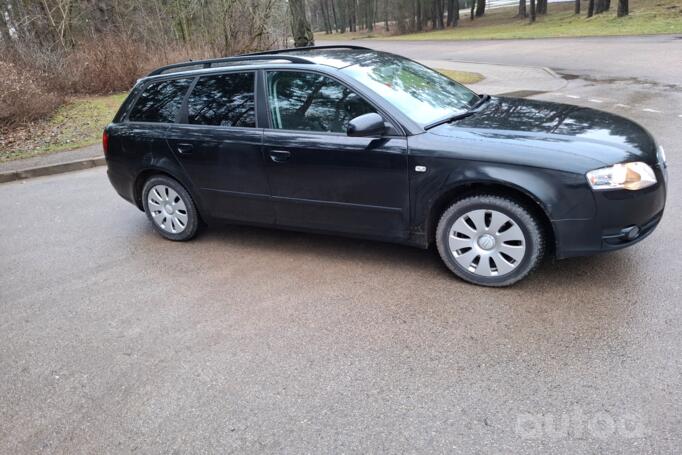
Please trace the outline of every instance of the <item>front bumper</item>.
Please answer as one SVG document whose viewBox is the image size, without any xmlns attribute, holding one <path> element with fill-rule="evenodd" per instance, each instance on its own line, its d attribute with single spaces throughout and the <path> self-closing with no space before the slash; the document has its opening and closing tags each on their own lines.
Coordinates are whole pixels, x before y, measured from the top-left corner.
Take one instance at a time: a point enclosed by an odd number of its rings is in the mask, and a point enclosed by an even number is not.
<svg viewBox="0 0 682 455">
<path fill-rule="evenodd" d="M 559 259 L 577 256 L 591 255 L 596 253 L 616 250 L 633 245 L 644 239 L 654 231 L 662 218 L 665 205 L 667 188 L 667 171 L 656 165 L 657 184 L 651 187 L 636 191 L 620 190 L 598 191 L 593 192 L 595 204 L 595 216 L 591 219 L 553 221 L 552 223 L 556 239 L 556 257 Z"/>
</svg>

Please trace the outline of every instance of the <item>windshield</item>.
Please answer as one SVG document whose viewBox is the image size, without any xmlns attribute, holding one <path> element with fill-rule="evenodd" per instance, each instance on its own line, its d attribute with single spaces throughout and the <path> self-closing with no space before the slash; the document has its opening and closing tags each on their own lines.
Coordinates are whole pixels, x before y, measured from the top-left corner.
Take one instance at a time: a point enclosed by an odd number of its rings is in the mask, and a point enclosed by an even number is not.
<svg viewBox="0 0 682 455">
<path fill-rule="evenodd" d="M 368 53 L 359 58 L 359 62 L 347 67 L 342 70 L 374 91 L 387 100 L 412 120 L 423 126 L 466 111 L 478 100 L 478 96 L 472 91 L 437 72 L 413 61 L 389 54 L 375 53 Z"/>
</svg>

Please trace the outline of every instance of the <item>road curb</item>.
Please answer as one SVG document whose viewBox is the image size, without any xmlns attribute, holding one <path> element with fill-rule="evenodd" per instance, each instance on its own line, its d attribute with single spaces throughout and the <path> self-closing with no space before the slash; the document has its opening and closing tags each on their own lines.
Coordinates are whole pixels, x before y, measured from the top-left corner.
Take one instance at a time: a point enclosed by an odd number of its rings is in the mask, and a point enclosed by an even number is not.
<svg viewBox="0 0 682 455">
<path fill-rule="evenodd" d="M 13 181 L 26 179 L 63 173 L 87 169 L 107 164 L 103 156 L 102 156 L 98 157 L 85 159 L 50 165 L 36 167 L 19 170 L 0 173 L 0 183 L 5 183 Z"/>
<path fill-rule="evenodd" d="M 495 63 L 476 61 L 471 60 L 451 59 L 446 59 L 442 61 L 454 63 L 461 63 L 477 65 L 484 65 L 506 67 L 519 68 L 540 70 L 546 73 L 555 78 L 562 79 L 562 77 L 549 67 L 545 67 L 529 65 L 515 65 L 504 63 Z M 429 58 L 424 60 L 430 60 Z"/>
</svg>

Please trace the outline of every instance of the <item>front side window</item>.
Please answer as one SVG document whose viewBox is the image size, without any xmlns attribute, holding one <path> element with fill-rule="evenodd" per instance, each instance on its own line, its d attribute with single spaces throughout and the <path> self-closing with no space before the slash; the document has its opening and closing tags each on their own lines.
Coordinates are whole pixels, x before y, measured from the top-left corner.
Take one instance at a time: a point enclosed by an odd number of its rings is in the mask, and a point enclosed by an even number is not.
<svg viewBox="0 0 682 455">
<path fill-rule="evenodd" d="M 254 72 L 248 73 L 233 73 L 200 77 L 188 99 L 188 120 L 190 124 L 241 127 L 256 127 L 255 115 Z"/>
<path fill-rule="evenodd" d="M 358 116 L 376 111 L 365 100 L 342 84 L 333 79 L 316 73 L 288 71 L 274 71 L 267 73 L 268 101 L 273 128 L 280 129 L 345 133 L 350 120 Z"/>
<path fill-rule="evenodd" d="M 133 107 L 128 117 L 130 121 L 165 123 L 173 123 L 180 108 L 187 90 L 191 83 L 191 78 L 168 80 L 150 83 L 144 90 Z"/>
</svg>

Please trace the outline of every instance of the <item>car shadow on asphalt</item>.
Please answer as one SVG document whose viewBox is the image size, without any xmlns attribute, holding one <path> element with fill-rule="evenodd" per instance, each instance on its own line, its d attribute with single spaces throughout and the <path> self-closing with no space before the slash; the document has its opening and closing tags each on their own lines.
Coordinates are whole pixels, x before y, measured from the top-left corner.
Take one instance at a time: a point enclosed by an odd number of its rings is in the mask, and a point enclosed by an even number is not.
<svg viewBox="0 0 682 455">
<path fill-rule="evenodd" d="M 218 314 L 229 314 L 249 299 L 260 302 L 276 299 L 271 311 L 278 312 L 278 305 L 291 305 L 292 298 L 297 311 L 318 311 L 328 304 L 349 306 L 355 315 L 356 324 L 369 324 L 364 318 L 378 314 L 412 323 L 439 327 L 450 324 L 475 332 L 481 324 L 492 324 L 513 339 L 524 339 L 527 330 L 550 338 L 573 333 L 588 321 L 588 327 L 581 329 L 582 340 L 599 340 L 607 330 L 612 331 L 624 326 L 647 305 L 646 288 L 637 275 L 637 253 L 622 252 L 558 261 L 545 260 L 537 271 L 515 285 L 507 288 L 487 288 L 469 284 L 455 277 L 442 263 L 434 247 L 427 250 L 395 244 L 343 237 L 246 226 L 215 226 L 202 230 L 194 241 L 181 243 L 169 242 L 158 235 L 145 220 L 140 219 L 121 241 L 129 245 L 132 251 L 146 253 L 133 255 L 131 269 L 139 275 L 153 269 L 157 275 L 176 277 L 182 285 L 202 287 L 203 295 L 193 306 L 219 305 Z M 238 297 L 233 297 L 234 289 L 241 289 Z M 258 311 L 257 306 L 243 311 Z"/>
<path fill-rule="evenodd" d="M 300 260 L 313 257 L 319 260 L 329 259 L 349 261 L 370 268 L 398 267 L 406 273 L 417 271 L 421 274 L 428 273 L 435 279 L 448 281 L 459 286 L 476 287 L 457 278 L 443 265 L 433 244 L 428 250 L 398 244 L 348 237 L 251 226 L 224 225 L 204 228 L 193 242 L 215 250 L 224 248 L 227 255 L 234 248 L 256 252 L 265 251 L 286 257 L 293 256 Z M 636 270 L 632 267 L 631 250 L 626 250 L 590 256 L 556 260 L 547 257 L 532 275 L 513 286 L 509 290 L 537 290 L 569 291 L 577 287 L 588 288 L 619 289 L 623 284 L 636 279 Z M 159 242 L 165 241 L 159 237 Z"/>
</svg>

